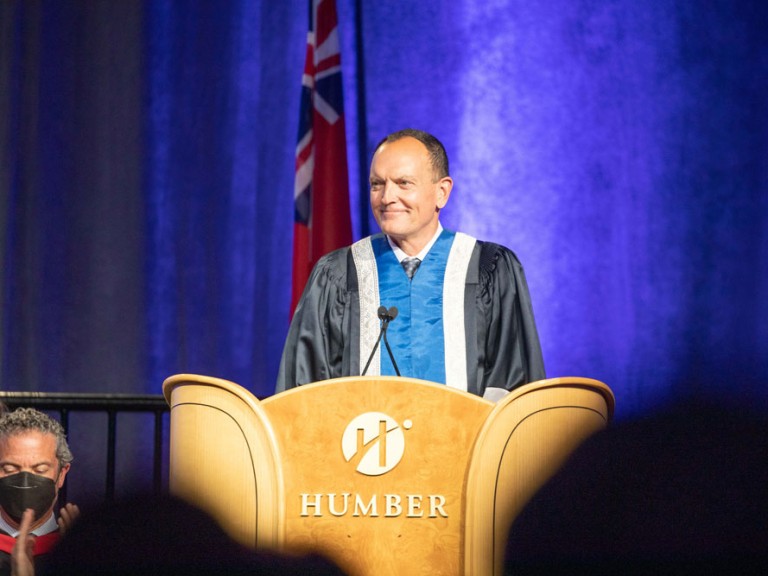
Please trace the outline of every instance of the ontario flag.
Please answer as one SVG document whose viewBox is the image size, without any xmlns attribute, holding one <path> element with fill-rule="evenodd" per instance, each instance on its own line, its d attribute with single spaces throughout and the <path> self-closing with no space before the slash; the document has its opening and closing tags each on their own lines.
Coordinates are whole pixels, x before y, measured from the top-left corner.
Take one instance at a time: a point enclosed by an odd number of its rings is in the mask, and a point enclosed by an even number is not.
<svg viewBox="0 0 768 576">
<path fill-rule="evenodd" d="M 321 256 L 333 250 L 350 244 L 352 240 L 345 130 L 338 31 L 335 0 L 310 0 L 310 16 L 305 65 L 302 81 L 301 109 L 296 153 L 294 194 L 295 206 L 291 317 L 294 312 L 313 266 Z"/>
</svg>

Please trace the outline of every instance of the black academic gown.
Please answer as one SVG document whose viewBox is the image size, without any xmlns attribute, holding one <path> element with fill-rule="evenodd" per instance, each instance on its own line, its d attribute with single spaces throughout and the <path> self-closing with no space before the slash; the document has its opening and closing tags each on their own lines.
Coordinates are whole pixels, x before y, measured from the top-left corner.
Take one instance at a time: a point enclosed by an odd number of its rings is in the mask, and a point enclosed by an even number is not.
<svg viewBox="0 0 768 576">
<path fill-rule="evenodd" d="M 523 384 L 545 378 L 545 371 L 529 293 L 522 266 L 513 252 L 498 244 L 478 241 L 473 250 L 465 282 L 465 327 L 467 366 L 467 391 L 481 396 L 489 386 L 510 390 Z M 366 360 L 371 350 L 359 350 L 360 318 L 357 272 L 351 249 L 346 247 L 324 256 L 314 268 L 294 315 L 283 352 L 276 390 L 280 392 L 300 385 L 328 379 L 360 374 L 360 354 Z"/>
</svg>

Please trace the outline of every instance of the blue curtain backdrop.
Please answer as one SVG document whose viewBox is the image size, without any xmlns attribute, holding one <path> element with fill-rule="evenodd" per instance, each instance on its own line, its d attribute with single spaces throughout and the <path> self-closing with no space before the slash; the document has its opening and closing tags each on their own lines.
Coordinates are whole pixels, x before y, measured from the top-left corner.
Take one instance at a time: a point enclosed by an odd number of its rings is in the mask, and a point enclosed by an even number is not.
<svg viewBox="0 0 768 576">
<path fill-rule="evenodd" d="M 443 224 L 513 248 L 526 268 L 549 376 L 578 375 L 604 380 L 616 393 L 619 419 L 643 414 L 672 399 L 701 394 L 768 408 L 768 40 L 768 4 L 758 1 L 511 0 L 395 1 L 338 0 L 355 237 L 377 230 L 367 208 L 367 166 L 373 146 L 386 133 L 407 126 L 433 131 L 448 148 L 456 187 Z M 168 375 L 190 371 L 234 380 L 261 396 L 271 394 L 288 325 L 294 152 L 307 23 L 307 1 L 65 2 L 49 0 L 0 2 L 0 264 L 2 268 L 0 334 L 1 387 L 6 390 L 157 393 Z"/>
</svg>

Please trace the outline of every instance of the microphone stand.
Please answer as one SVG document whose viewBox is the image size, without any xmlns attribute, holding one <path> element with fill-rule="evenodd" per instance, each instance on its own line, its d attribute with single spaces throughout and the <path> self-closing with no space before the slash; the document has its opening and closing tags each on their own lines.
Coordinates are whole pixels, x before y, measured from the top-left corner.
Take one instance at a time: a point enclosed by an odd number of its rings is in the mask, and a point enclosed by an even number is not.
<svg viewBox="0 0 768 576">
<path fill-rule="evenodd" d="M 385 344 L 388 353 L 391 360 L 397 376 L 399 377 L 400 373 L 393 354 L 387 339 L 387 331 L 386 329 L 388 325 L 392 318 L 390 318 L 382 327 L 382 334 Z"/>
<path fill-rule="evenodd" d="M 378 312 L 378 316 L 382 321 L 381 330 L 363 371 L 361 376 L 364 376 L 368 369 L 382 338 L 384 339 L 385 345 L 395 370 L 397 376 L 401 376 L 386 335 L 388 325 L 397 315 L 398 311 L 396 307 L 391 307 L 388 311 L 384 306 L 380 306 Z"/>
</svg>

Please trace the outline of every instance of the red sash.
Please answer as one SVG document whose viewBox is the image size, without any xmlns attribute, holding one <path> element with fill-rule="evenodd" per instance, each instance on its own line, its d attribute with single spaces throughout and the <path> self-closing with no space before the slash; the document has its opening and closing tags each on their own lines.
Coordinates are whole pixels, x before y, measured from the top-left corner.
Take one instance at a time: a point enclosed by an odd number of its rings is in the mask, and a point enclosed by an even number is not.
<svg viewBox="0 0 768 576">
<path fill-rule="evenodd" d="M 44 535 L 32 535 L 35 539 L 33 554 L 35 556 L 48 553 L 59 540 L 60 536 L 58 530 Z M 11 554 L 17 538 L 4 534 L 0 534 L 0 551 L 1 551 Z"/>
</svg>

